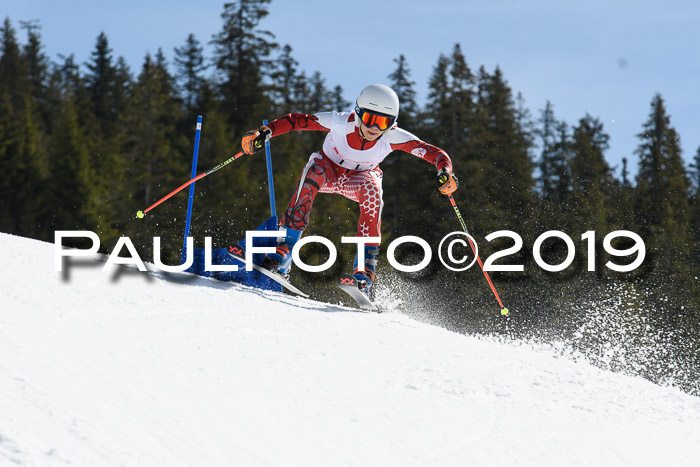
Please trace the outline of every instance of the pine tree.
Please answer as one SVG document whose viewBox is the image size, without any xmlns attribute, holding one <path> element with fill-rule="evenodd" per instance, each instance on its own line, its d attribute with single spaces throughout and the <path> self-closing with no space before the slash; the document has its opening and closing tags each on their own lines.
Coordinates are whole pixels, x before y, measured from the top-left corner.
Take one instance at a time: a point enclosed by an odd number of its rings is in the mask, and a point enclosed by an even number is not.
<svg viewBox="0 0 700 467">
<path fill-rule="evenodd" d="M 153 203 L 160 195 L 155 189 L 162 186 L 175 186 L 187 172 L 187 156 L 184 149 L 186 144 L 176 130 L 178 104 L 174 87 L 174 78 L 169 74 L 163 53 L 160 49 L 153 60 L 149 53 L 134 84 L 128 112 L 124 116 L 124 125 L 128 130 L 125 140 L 126 166 L 118 199 L 123 201 L 114 204 L 120 206 L 119 211 L 130 214 Z M 159 217 L 169 221 L 159 222 L 156 229 L 144 238 L 151 239 L 152 234 L 165 236 L 171 229 L 170 221 L 185 210 L 178 202 L 173 202 L 159 208 Z M 140 224 L 138 231 L 132 233 L 138 237 L 145 231 Z M 146 218 L 146 226 L 152 227 Z M 182 234 L 177 225 L 177 234 Z M 150 240 L 144 246 L 149 247 Z"/>
<path fill-rule="evenodd" d="M 570 164 L 572 144 L 568 123 L 555 119 L 549 100 L 540 120 L 543 126 L 539 133 L 542 140 L 543 150 L 539 165 L 541 180 L 540 184 L 542 192 L 544 198 L 560 203 L 564 201 L 570 193 L 571 181 Z"/>
<path fill-rule="evenodd" d="M 691 253 L 691 257 L 694 258 L 695 272 L 695 276 L 700 276 L 700 146 L 696 152 L 691 169 L 692 194 L 691 199 L 691 239 L 693 247 Z M 700 290 L 698 293 L 700 295 Z M 700 296 L 698 298 L 700 300 Z"/>
<path fill-rule="evenodd" d="M 525 129 L 519 125 L 522 118 L 512 96 L 512 92 L 503 77 L 501 70 L 497 67 L 493 74 L 488 74 L 482 67 L 479 73 L 477 106 L 476 113 L 480 118 L 471 125 L 477 157 L 472 164 L 483 172 L 483 186 L 479 187 L 485 195 L 481 208 L 487 207 L 488 215 L 482 218 L 483 228 L 488 231 L 506 228 L 517 231 L 522 235 L 529 236 L 534 187 L 534 182 L 532 173 L 534 166 L 530 154 L 531 140 Z"/>
<path fill-rule="evenodd" d="M 308 110 L 310 105 L 309 98 L 311 91 L 310 83 L 305 71 L 302 71 L 293 79 L 293 86 L 290 93 L 293 107 L 300 110 L 303 109 L 307 112 L 316 110 Z"/>
<path fill-rule="evenodd" d="M 455 44 L 450 60 L 449 74 L 450 78 L 449 108 L 450 116 L 450 141 L 449 150 L 451 155 L 459 160 L 461 155 L 468 158 L 471 154 L 469 143 L 469 130 L 473 126 L 475 113 L 474 104 L 475 97 L 474 92 L 475 78 L 467 64 L 459 43 Z"/>
<path fill-rule="evenodd" d="M 622 161 L 623 166 L 621 172 L 622 181 L 622 185 L 627 187 L 631 187 L 631 184 L 629 180 L 629 172 L 627 168 L 628 160 L 625 156 L 624 158 L 623 156 Z"/>
<path fill-rule="evenodd" d="M 43 49 L 38 31 L 41 27 L 34 21 L 20 21 L 22 28 L 27 30 L 27 43 L 23 49 L 22 54 L 28 67 L 28 77 L 30 84 L 32 97 L 37 106 L 45 107 L 49 63 L 47 58 L 42 49 Z"/>
<path fill-rule="evenodd" d="M 400 118 L 401 122 L 400 126 L 410 132 L 418 132 L 417 121 L 419 110 L 416 101 L 416 93 L 413 88 L 415 82 L 410 78 L 411 74 L 410 68 L 404 55 L 402 54 L 392 61 L 396 64 L 396 68 L 388 77 L 390 80 L 390 86 L 396 93 L 399 99 L 400 105 Z"/>
<path fill-rule="evenodd" d="M 31 90 L 32 83 L 28 78 L 30 70 L 26 61 L 22 55 L 15 31 L 9 19 L 6 17 L 0 30 L 0 51 L 2 54 L 0 58 L 0 92 L 5 93 L 13 108 L 22 106 L 27 95 L 31 95 L 32 89 Z"/>
<path fill-rule="evenodd" d="M 385 207 L 383 213 L 383 219 L 385 230 L 390 230 L 392 234 L 398 235 L 404 232 L 410 232 L 422 224 L 422 217 L 426 214 L 416 215 L 425 209 L 423 197 L 418 193 L 412 190 L 417 181 L 424 180 L 429 168 L 425 163 L 417 158 L 402 152 L 398 151 L 389 156 L 381 165 L 384 172 L 384 179 Z M 390 80 L 390 86 L 397 94 L 400 104 L 398 123 L 400 127 L 410 132 L 419 132 L 419 110 L 415 99 L 416 93 L 413 88 L 415 83 L 411 78 L 410 68 L 404 55 L 400 55 L 394 62 L 397 68 L 388 76 Z"/>
<path fill-rule="evenodd" d="M 538 231 L 542 232 L 553 229 L 566 229 L 571 219 L 569 198 L 571 189 L 571 168 L 570 164 L 572 143 L 568 125 L 564 122 L 558 120 L 555 116 L 551 102 L 547 101 L 545 108 L 541 113 L 535 133 L 540 139 L 541 154 L 537 166 L 539 170 L 537 178 L 537 184 L 541 197 L 539 210 Z"/>
<path fill-rule="evenodd" d="M 466 59 L 462 52 L 460 44 L 455 44 L 449 59 L 448 79 L 449 83 L 446 107 L 440 111 L 445 114 L 440 120 L 449 134 L 442 148 L 447 150 L 453 162 L 453 169 L 456 175 L 461 177 L 462 189 L 454 195 L 458 200 L 465 199 L 468 203 L 462 203 L 463 214 L 472 219 L 472 228 L 479 226 L 479 231 L 487 214 L 479 206 L 483 207 L 489 198 L 485 191 L 488 181 L 484 179 L 485 173 L 474 133 L 475 125 L 478 118 L 476 104 L 476 78 L 467 64 Z M 445 200 L 438 196 L 430 198 L 432 211 L 444 210 L 446 206 Z M 454 221 L 451 217 L 442 221 L 441 230 L 448 231 L 453 229 Z"/>
<path fill-rule="evenodd" d="M 212 41 L 214 48 L 214 62 L 218 75 L 219 92 L 222 98 L 222 110 L 228 117 L 234 132 L 241 133 L 250 127 L 254 127 L 264 118 L 269 106 L 265 98 L 263 82 L 272 70 L 271 53 L 278 45 L 270 40 L 275 37 L 271 32 L 257 29 L 261 20 L 268 15 L 267 6 L 271 0 L 239 0 L 234 2 L 224 4 L 224 11 L 221 16 L 224 21 L 223 29 L 215 35 Z"/>
<path fill-rule="evenodd" d="M 671 296 L 682 297 L 688 290 L 689 270 L 690 258 L 688 230 L 690 225 L 689 182 L 682 160 L 678 133 L 671 125 L 661 95 L 657 94 L 652 101 L 649 118 L 643 126 L 643 131 L 639 134 L 640 144 L 636 151 L 640 158 L 635 195 L 635 214 L 640 233 L 647 243 L 647 249 L 651 253 L 657 285 Z"/>
<path fill-rule="evenodd" d="M 609 199 L 612 194 L 612 179 L 611 170 L 605 159 L 604 153 L 609 147 L 609 136 L 603 130 L 603 125 L 599 119 L 587 115 L 579 121 L 579 125 L 573 128 L 571 168 L 573 216 L 580 229 L 602 231 L 607 226 L 610 213 Z"/>
<path fill-rule="evenodd" d="M 43 197 L 41 181 L 46 177 L 46 162 L 40 151 L 40 129 L 38 124 L 40 120 L 32 94 L 32 84 L 29 77 L 29 65 L 21 53 L 14 29 L 7 17 L 0 29 L 0 164 L 3 168 L 0 178 L 0 231 L 34 237 L 38 236 L 41 227 L 38 221 L 38 213 Z"/>
<path fill-rule="evenodd" d="M 182 99 L 186 110 L 191 113 L 195 113 L 198 105 L 201 89 L 204 83 L 203 73 L 208 67 L 205 63 L 202 47 L 199 42 L 191 32 L 186 39 L 185 44 L 181 47 L 175 49 L 176 80 L 178 93 Z"/>
<path fill-rule="evenodd" d="M 95 48 L 91 54 L 91 61 L 85 64 L 90 72 L 87 76 L 87 87 L 90 93 L 91 109 L 97 121 L 98 129 L 104 134 L 109 133 L 110 128 L 115 124 L 118 118 L 118 110 L 115 106 L 116 68 L 113 63 L 112 50 L 109 46 L 107 37 L 102 31 L 97 39 Z"/>
<path fill-rule="evenodd" d="M 629 180 L 629 173 L 627 167 L 628 162 L 627 158 L 622 158 L 621 181 L 614 180 L 613 194 L 608 198 L 608 203 L 612 206 L 609 211 L 610 217 L 610 221 L 608 227 L 609 230 L 635 230 L 634 219 L 634 207 L 633 196 L 634 190 Z"/>
<path fill-rule="evenodd" d="M 74 108 L 78 122 L 81 127 L 92 127 L 91 123 L 95 119 L 92 114 L 88 88 L 85 77 L 81 75 L 79 65 L 75 62 L 75 58 L 72 54 L 67 57 L 61 55 L 62 63 L 54 65 L 51 74 L 49 83 L 50 107 L 50 113 L 54 114 L 59 111 L 58 108 L 62 107 L 64 99 L 71 99 L 74 104 Z M 48 133 L 54 133 L 50 129 Z"/>
<path fill-rule="evenodd" d="M 76 98 L 66 91 L 59 107 L 55 109 L 52 117 L 54 121 L 54 130 L 50 139 L 50 170 L 47 182 L 47 202 L 42 213 L 47 220 L 45 236 L 51 238 L 54 230 L 98 230 L 100 211 L 106 207 L 97 205 L 96 192 L 93 188 L 96 183 L 94 171 L 91 167 L 86 139 L 79 124 L 75 104 Z"/>
<path fill-rule="evenodd" d="M 690 175 L 692 195 L 692 203 L 694 207 L 700 207 L 697 203 L 700 203 L 700 148 L 699 146 L 694 157 L 693 162 L 690 166 L 691 170 Z M 695 217 L 695 220 L 700 221 L 700 217 Z"/>
<path fill-rule="evenodd" d="M 332 93 L 327 89 L 324 79 L 319 71 L 315 71 L 309 82 L 311 90 L 308 102 L 308 112 L 326 111 L 332 108 L 333 104 L 333 100 Z"/>
<path fill-rule="evenodd" d="M 343 89 L 341 85 L 336 85 L 333 90 L 332 95 L 332 100 L 333 104 L 332 109 L 337 111 L 341 111 L 349 109 L 351 107 L 352 103 L 344 99 L 343 94 Z"/>
<path fill-rule="evenodd" d="M 267 16 L 270 0 L 238 0 L 224 5 L 222 30 L 213 37 L 211 42 L 214 46 L 213 64 L 215 68 L 216 92 L 219 108 L 216 114 L 225 116 L 225 128 L 217 128 L 229 135 L 226 139 L 236 138 L 236 145 L 240 144 L 240 138 L 245 131 L 259 127 L 264 119 L 269 119 L 273 96 L 270 84 L 274 68 L 271 53 L 278 47 L 271 32 L 258 29 L 261 20 Z M 240 158 L 235 168 L 204 184 L 209 186 L 220 203 L 213 211 L 221 218 L 229 217 L 231 211 L 235 210 L 237 220 L 236 224 L 242 228 L 241 232 L 258 225 L 268 216 L 265 157 Z M 230 232 L 231 226 L 222 222 Z M 227 147 L 234 147 L 232 140 Z M 213 124 L 210 118 L 208 129 Z"/>
<path fill-rule="evenodd" d="M 462 210 L 465 216 L 479 215 L 476 207 L 485 199 L 481 169 L 477 167 L 474 135 L 472 135 L 474 124 L 477 118 L 474 100 L 474 93 L 475 78 L 467 64 L 459 44 L 455 44 L 451 56 L 447 57 L 441 54 L 429 80 L 429 93 L 422 119 L 425 128 L 420 132 L 425 134 L 425 140 L 445 150 L 451 157 L 455 174 L 462 177 L 461 188 L 455 195 L 458 199 L 463 196 L 468 196 L 469 202 L 464 204 Z M 443 231 L 451 231 L 454 223 L 451 213 L 445 210 L 446 202 L 438 196 L 426 198 L 421 215 L 434 217 L 436 212 L 447 212 L 440 223 L 426 235 L 436 235 Z M 461 174 L 469 174 L 468 178 Z"/>
<path fill-rule="evenodd" d="M 124 197 L 124 179 L 128 165 L 123 148 L 125 136 L 130 132 L 123 125 L 127 108 L 132 80 L 130 71 L 124 59 L 120 57 L 115 61 L 106 35 L 103 31 L 98 37 L 90 59 L 86 64 L 88 71 L 80 81 L 84 83 L 87 106 L 87 110 L 84 114 L 77 103 L 78 120 L 85 129 L 86 142 L 94 175 L 93 193 L 98 206 L 111 206 L 103 211 L 97 233 L 101 236 L 102 244 L 107 246 L 118 230 L 120 219 L 129 219 L 132 215 L 119 208 Z"/>
<path fill-rule="evenodd" d="M 283 47 L 281 55 L 274 62 L 275 69 L 271 76 L 273 83 L 272 90 L 273 112 L 280 115 L 290 112 L 298 108 L 297 102 L 295 102 L 293 89 L 294 91 L 298 77 L 297 71 L 298 67 L 298 61 L 292 57 L 292 48 L 288 43 Z"/>
<path fill-rule="evenodd" d="M 540 139 L 541 152 L 540 159 L 538 163 L 539 174 L 538 179 L 538 187 L 541 194 L 544 199 L 548 198 L 553 191 L 554 179 L 554 168 L 552 164 L 552 159 L 556 142 L 556 128 L 559 123 L 555 117 L 552 103 L 547 101 L 545 107 L 541 112 L 541 115 L 538 121 L 540 125 L 534 132 Z"/>
<path fill-rule="evenodd" d="M 121 124 L 128 96 L 126 94 L 130 85 L 130 75 L 125 61 L 121 60 L 115 65 L 106 35 L 103 31 L 98 37 L 89 61 L 86 65 L 88 71 L 84 77 L 88 111 L 78 117 L 81 124 L 85 127 L 91 164 L 97 181 L 95 189 L 99 204 L 111 202 L 122 187 L 121 180 L 127 167 L 121 149 L 121 137 L 126 133 Z M 113 221 L 103 218 L 105 232 L 111 230 Z M 112 209 L 112 216 L 125 215 Z"/>
<path fill-rule="evenodd" d="M 115 113 L 120 116 L 127 109 L 131 91 L 131 86 L 133 79 L 130 68 L 123 57 L 119 56 L 116 63 L 115 72 L 113 103 Z"/>
<path fill-rule="evenodd" d="M 657 94 L 652 101 L 652 110 L 642 132 L 638 136 L 641 142 L 636 152 L 640 156 L 639 171 L 637 178 L 637 197 L 639 202 L 637 212 L 640 225 L 651 234 L 657 229 L 678 228 L 686 225 L 689 213 L 688 205 L 689 183 L 680 154 L 679 138 L 675 129 L 670 126 L 670 118 L 666 113 L 663 98 Z"/>
<path fill-rule="evenodd" d="M 451 114 L 447 111 L 450 98 L 450 84 L 448 76 L 448 68 L 450 65 L 450 59 L 441 53 L 429 79 L 428 86 L 428 96 L 423 115 L 421 119 L 425 127 L 426 140 L 437 146 L 441 147 L 449 151 L 448 145 L 450 140 L 450 131 L 452 119 Z"/>
<path fill-rule="evenodd" d="M 568 124 L 562 121 L 556 126 L 557 138 L 554 148 L 554 152 L 551 161 L 553 180 L 553 185 L 551 193 L 551 198 L 556 202 L 564 202 L 570 195 L 572 183 L 571 176 L 572 141 Z"/>
</svg>

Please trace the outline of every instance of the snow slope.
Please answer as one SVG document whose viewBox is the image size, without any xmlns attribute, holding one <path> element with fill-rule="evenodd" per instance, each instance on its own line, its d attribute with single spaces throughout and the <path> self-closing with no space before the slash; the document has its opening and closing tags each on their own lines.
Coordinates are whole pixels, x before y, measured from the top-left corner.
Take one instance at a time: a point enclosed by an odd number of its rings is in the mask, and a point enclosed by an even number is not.
<svg viewBox="0 0 700 467">
<path fill-rule="evenodd" d="M 697 465 L 700 458 L 700 399 L 638 378 L 611 373 L 518 344 L 504 345 L 454 333 L 417 322 L 397 313 L 360 313 L 344 307 L 197 278 L 131 271 L 121 267 L 103 272 L 104 263 L 90 259 L 71 265 L 65 275 L 54 270 L 54 245 L 0 233 L 0 465 L 326 466 L 605 465 Z"/>
</svg>

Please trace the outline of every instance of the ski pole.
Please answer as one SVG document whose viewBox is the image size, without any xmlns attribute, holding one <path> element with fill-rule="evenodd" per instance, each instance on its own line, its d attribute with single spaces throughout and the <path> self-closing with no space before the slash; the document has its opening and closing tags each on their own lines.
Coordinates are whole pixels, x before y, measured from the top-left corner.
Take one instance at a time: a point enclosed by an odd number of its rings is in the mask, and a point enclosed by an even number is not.
<svg viewBox="0 0 700 467">
<path fill-rule="evenodd" d="M 499 304 L 501 308 L 501 314 L 505 316 L 509 314 L 509 310 L 503 306 L 502 302 L 491 280 L 488 273 L 484 268 L 483 264 L 479 256 L 478 256 L 476 248 L 471 238 L 468 238 L 469 243 L 473 251 L 485 277 L 489 284 L 493 293 Z M 447 195 L 452 205 L 464 231 L 468 235 L 470 235 L 467 228 L 466 224 L 460 212 L 452 195 Z"/>
<path fill-rule="evenodd" d="M 143 218 L 145 214 L 171 197 L 183 189 L 200 179 L 222 168 L 243 155 L 245 153 L 241 151 L 230 158 L 209 170 L 200 174 L 193 178 L 188 181 L 176 189 L 147 208 L 142 211 L 138 211 L 136 215 L 137 218 Z"/>
</svg>

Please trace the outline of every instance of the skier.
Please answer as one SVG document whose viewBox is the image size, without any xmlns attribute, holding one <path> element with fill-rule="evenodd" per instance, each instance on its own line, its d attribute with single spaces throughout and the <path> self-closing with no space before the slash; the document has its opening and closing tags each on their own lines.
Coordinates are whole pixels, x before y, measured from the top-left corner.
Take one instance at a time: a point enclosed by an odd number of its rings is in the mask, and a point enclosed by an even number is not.
<svg viewBox="0 0 700 467">
<path fill-rule="evenodd" d="M 286 229 L 286 237 L 278 239 L 276 253 L 265 255 L 263 267 L 287 276 L 292 262 L 292 249 L 307 226 L 313 201 L 318 192 L 337 193 L 359 203 L 360 213 L 356 237 L 380 237 L 381 214 L 383 205 L 382 194 L 382 171 L 378 166 L 393 150 L 401 150 L 434 164 L 438 171 L 438 179 L 447 181 L 438 184 L 439 191 L 444 195 L 452 194 L 458 187 L 458 180 L 452 173 L 452 162 L 446 152 L 421 140 L 396 125 L 399 112 L 399 98 L 390 87 L 380 84 L 371 84 L 363 89 L 356 100 L 355 111 L 323 112 L 312 114 L 291 113 L 279 118 L 256 130 L 248 131 L 242 139 L 242 150 L 249 155 L 262 150 L 268 139 L 293 131 L 328 131 L 321 150 L 312 154 L 301 174 L 296 189 L 279 224 Z M 363 292 L 368 293 L 376 279 L 375 269 L 379 242 L 365 244 L 364 272 L 360 271 L 357 253 L 354 264 L 354 276 Z"/>
</svg>

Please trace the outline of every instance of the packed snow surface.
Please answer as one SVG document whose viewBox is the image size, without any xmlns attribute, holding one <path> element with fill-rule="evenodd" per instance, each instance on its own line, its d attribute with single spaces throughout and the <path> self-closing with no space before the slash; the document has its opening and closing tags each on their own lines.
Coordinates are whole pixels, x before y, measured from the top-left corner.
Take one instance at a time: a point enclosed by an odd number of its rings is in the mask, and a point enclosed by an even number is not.
<svg viewBox="0 0 700 467">
<path fill-rule="evenodd" d="M 700 399 L 638 378 L 608 372 L 523 345 L 498 343 L 459 334 L 413 320 L 395 312 L 365 313 L 340 306 L 193 277 L 155 272 L 145 273 L 117 265 L 104 272 L 104 259 L 71 260 L 63 273 L 54 269 L 54 245 L 0 233 L 0 465 L 285 466 L 650 465 L 697 466 L 700 459 Z"/>
</svg>

